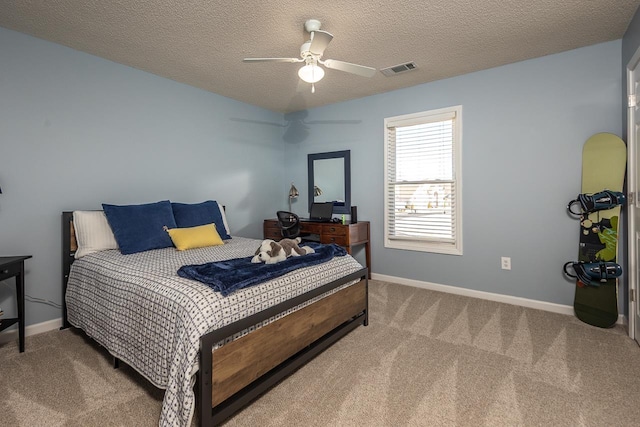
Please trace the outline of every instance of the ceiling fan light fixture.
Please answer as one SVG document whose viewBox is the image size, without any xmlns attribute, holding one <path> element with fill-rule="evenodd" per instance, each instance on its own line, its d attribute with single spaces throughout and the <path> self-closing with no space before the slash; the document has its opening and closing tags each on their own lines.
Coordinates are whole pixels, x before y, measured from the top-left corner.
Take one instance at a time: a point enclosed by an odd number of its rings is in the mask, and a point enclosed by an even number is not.
<svg viewBox="0 0 640 427">
<path fill-rule="evenodd" d="M 299 78 L 303 81 L 311 84 L 311 93 L 315 93 L 315 83 L 323 79 L 325 72 L 325 68 L 332 69 L 365 77 L 373 77 L 377 70 L 374 68 L 342 61 L 330 59 L 322 59 L 325 51 L 334 36 L 326 31 L 320 29 L 321 25 L 320 21 L 313 19 L 305 21 L 305 29 L 309 34 L 309 39 L 300 46 L 300 58 L 244 58 L 244 62 L 254 63 L 263 62 L 305 63 L 303 67 L 298 70 Z"/>
<path fill-rule="evenodd" d="M 315 83 L 319 81 L 323 78 L 325 73 L 323 69 L 314 63 L 304 65 L 298 72 L 299 77 L 304 81 L 308 83 Z"/>
</svg>

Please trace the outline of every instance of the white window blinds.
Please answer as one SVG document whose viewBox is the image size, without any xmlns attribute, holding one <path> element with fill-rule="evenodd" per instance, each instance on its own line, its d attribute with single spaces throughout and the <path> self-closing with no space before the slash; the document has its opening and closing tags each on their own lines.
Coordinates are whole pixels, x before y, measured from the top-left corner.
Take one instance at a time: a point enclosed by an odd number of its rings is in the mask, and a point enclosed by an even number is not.
<svg viewBox="0 0 640 427">
<path fill-rule="evenodd" d="M 460 236 L 459 183 L 460 169 L 460 135 L 459 131 L 461 108 L 447 109 L 385 119 L 386 170 L 385 207 L 385 243 L 391 247 L 449 253 L 461 253 Z"/>
</svg>

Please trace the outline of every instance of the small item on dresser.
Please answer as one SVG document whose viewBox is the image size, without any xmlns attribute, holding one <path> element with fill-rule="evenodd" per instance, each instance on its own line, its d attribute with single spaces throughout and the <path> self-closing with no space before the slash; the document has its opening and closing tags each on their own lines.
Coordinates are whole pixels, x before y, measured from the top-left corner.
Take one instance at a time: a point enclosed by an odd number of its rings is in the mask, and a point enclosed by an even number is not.
<svg viewBox="0 0 640 427">
<path fill-rule="evenodd" d="M 350 211 L 350 223 L 352 224 L 356 224 L 357 222 L 357 206 L 351 206 Z"/>
</svg>

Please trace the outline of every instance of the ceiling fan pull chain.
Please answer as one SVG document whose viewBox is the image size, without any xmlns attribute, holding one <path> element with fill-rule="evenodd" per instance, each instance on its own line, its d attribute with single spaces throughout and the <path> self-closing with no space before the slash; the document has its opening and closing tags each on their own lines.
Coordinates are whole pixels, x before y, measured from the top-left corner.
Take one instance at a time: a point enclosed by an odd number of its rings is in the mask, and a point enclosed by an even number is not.
<svg viewBox="0 0 640 427">
<path fill-rule="evenodd" d="M 315 93 L 315 85 L 316 84 L 312 83 L 312 88 L 311 92 L 314 93 Z"/>
</svg>

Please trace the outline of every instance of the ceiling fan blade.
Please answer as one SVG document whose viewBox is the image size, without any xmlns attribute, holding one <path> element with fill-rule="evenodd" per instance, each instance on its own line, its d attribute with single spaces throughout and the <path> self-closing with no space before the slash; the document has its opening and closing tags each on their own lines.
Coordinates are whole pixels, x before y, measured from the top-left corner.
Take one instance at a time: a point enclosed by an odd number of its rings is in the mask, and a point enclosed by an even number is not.
<svg viewBox="0 0 640 427">
<path fill-rule="evenodd" d="M 319 61 L 328 68 L 346 72 L 358 75 L 365 77 L 373 77 L 377 70 L 374 68 L 356 64 L 346 62 L 337 60 L 328 59 L 324 61 Z"/>
<path fill-rule="evenodd" d="M 303 62 L 303 59 L 299 58 L 245 58 L 244 57 L 243 62 L 281 62 L 290 63 Z"/>
<path fill-rule="evenodd" d="M 321 56 L 333 38 L 333 35 L 325 31 L 319 30 L 311 32 L 311 44 L 309 50 L 312 54 Z"/>
</svg>

